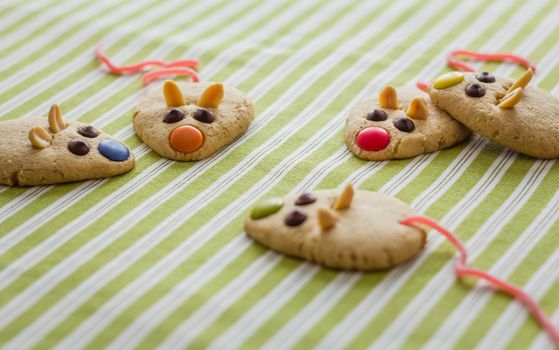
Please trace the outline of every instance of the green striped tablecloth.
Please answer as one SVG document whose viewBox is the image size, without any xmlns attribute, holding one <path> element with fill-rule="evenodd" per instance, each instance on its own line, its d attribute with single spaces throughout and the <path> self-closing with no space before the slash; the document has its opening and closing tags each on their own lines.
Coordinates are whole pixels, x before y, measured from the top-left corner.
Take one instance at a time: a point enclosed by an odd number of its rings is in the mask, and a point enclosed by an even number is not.
<svg viewBox="0 0 559 350">
<path fill-rule="evenodd" d="M 539 349 L 553 347 L 546 336 L 518 304 L 469 280 L 457 283 L 452 273 L 453 248 L 434 234 L 419 258 L 389 271 L 373 273 L 336 272 L 273 253 L 247 239 L 242 228 L 243 216 L 258 199 L 306 189 L 333 188 L 350 181 L 360 188 L 385 192 L 409 202 L 420 213 L 435 218 L 466 242 L 475 265 L 527 288 L 559 326 L 559 167 L 555 161 L 529 159 L 477 137 L 449 150 L 401 161 L 365 162 L 352 157 L 343 143 L 342 130 L 346 112 L 357 100 L 389 83 L 402 85 L 430 79 L 446 70 L 444 57 L 451 49 L 464 48 L 493 52 L 514 52 L 533 59 L 539 68 L 535 83 L 559 96 L 559 3 L 555 0 L 461 1 L 457 0 L 405 1 L 238 0 L 32 1 L 0 0 L 0 120 L 46 114 L 51 103 L 60 103 L 66 117 L 100 126 L 133 148 L 139 160 L 131 173 L 111 179 L 52 186 L 25 188 L 0 187 L 0 347 L 13 348 L 185 348 L 354 348 L 526 348 Z M 100 41 L 119 64 L 144 59 L 200 58 L 202 80 L 224 81 L 249 93 L 256 103 L 257 116 L 248 132 L 233 144 L 205 161 L 185 164 L 162 159 L 140 142 L 130 127 L 131 111 L 142 91 L 139 76 L 117 77 L 106 74 L 92 54 L 94 45 Z M 511 65 L 477 65 L 498 74 L 518 76 L 521 70 Z"/>
</svg>

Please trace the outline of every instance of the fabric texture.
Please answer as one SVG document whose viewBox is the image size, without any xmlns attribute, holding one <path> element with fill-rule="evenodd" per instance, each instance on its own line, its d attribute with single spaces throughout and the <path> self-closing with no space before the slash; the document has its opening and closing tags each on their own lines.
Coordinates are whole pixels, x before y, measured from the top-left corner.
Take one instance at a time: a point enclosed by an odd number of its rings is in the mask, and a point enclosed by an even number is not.
<svg viewBox="0 0 559 350">
<path fill-rule="evenodd" d="M 559 97 L 559 3 L 555 0 L 460 1 L 456 0 L 399 1 L 245 0 L 28 1 L 0 0 L 0 121 L 46 114 L 51 104 L 60 103 L 65 119 L 78 120 L 101 128 L 133 149 L 138 161 L 131 173 L 109 179 L 53 186 L 22 188 L 0 187 L 0 347 L 11 348 L 204 348 L 374 348 L 543 349 L 553 345 L 519 304 L 470 280 L 457 281 L 452 272 L 454 249 L 439 236 L 429 233 L 427 248 L 416 259 L 388 271 L 371 273 L 343 272 L 326 269 L 266 250 L 245 236 L 241 224 L 249 210 L 258 200 L 306 190 L 337 188 L 350 181 L 358 188 L 383 192 L 408 202 L 417 213 L 429 216 L 457 234 L 471 252 L 471 264 L 520 285 L 535 296 L 555 324 L 559 326 L 559 167 L 554 160 L 536 160 L 513 152 L 475 135 L 450 149 L 405 160 L 366 162 L 353 157 L 344 144 L 343 127 L 347 114 L 356 102 L 390 84 L 399 86 L 430 80 L 447 70 L 444 56 L 452 50 L 465 48 L 485 52 L 512 52 L 532 59 L 539 67 L 533 83 Z M 247 93 L 256 104 L 255 119 L 247 132 L 232 144 L 204 161 L 184 163 L 163 159 L 141 143 L 131 128 L 132 111 L 143 90 L 139 76 L 109 76 L 94 57 L 94 47 L 100 41 L 115 62 L 122 64 L 148 59 L 198 58 L 202 81 L 222 81 Z M 519 77 L 523 70 L 513 65 L 475 64 L 497 75 Z"/>
</svg>

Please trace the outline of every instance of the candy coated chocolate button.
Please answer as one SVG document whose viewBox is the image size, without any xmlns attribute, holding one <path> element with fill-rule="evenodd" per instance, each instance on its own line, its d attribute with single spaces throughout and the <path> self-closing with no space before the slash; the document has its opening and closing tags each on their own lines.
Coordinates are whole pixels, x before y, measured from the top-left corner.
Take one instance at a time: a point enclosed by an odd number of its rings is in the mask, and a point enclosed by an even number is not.
<svg viewBox="0 0 559 350">
<path fill-rule="evenodd" d="M 116 140 L 103 140 L 99 145 L 98 149 L 101 154 L 108 159 L 112 161 L 116 161 L 118 162 L 127 160 L 130 156 L 130 152 L 126 146 L 120 142 Z"/>
<path fill-rule="evenodd" d="M 307 218 L 306 214 L 298 210 L 294 210 L 287 215 L 284 221 L 284 223 L 288 226 L 292 227 L 301 225 Z"/>
<path fill-rule="evenodd" d="M 73 141 L 69 141 L 68 144 L 68 150 L 74 154 L 81 156 L 86 155 L 89 151 L 89 146 L 84 142 L 80 140 L 77 140 Z"/>
<path fill-rule="evenodd" d="M 475 83 L 467 86 L 465 90 L 467 95 L 471 97 L 483 97 L 485 94 L 485 89 L 480 85 L 482 84 Z"/>
<path fill-rule="evenodd" d="M 79 134 L 85 137 L 92 138 L 96 138 L 99 134 L 99 132 L 92 126 L 84 126 L 86 127 L 79 128 L 78 131 Z"/>
<path fill-rule="evenodd" d="M 172 109 L 165 114 L 163 122 L 170 124 L 178 122 L 184 119 L 185 115 L 183 111 L 178 109 Z"/>
<path fill-rule="evenodd" d="M 356 144 L 362 149 L 368 151 L 379 151 L 386 148 L 389 144 L 391 138 L 389 133 L 385 129 L 378 127 L 369 127 L 360 131 L 356 139 Z"/>
<path fill-rule="evenodd" d="M 170 136 L 170 144 L 172 148 L 180 152 L 185 153 L 189 153 L 195 151 L 201 147 L 204 141 L 204 137 L 200 130 L 194 127 L 189 125 L 181 126 L 173 130 Z"/>
<path fill-rule="evenodd" d="M 415 129 L 415 125 L 413 121 L 411 119 L 407 118 L 400 118 L 396 120 L 393 123 L 395 127 L 401 131 L 410 133 L 411 132 Z"/>
<path fill-rule="evenodd" d="M 387 119 L 387 113 L 384 111 L 380 109 L 375 109 L 375 110 L 367 115 L 367 120 L 374 121 L 383 121 Z"/>
<path fill-rule="evenodd" d="M 212 123 L 215 119 L 214 115 L 210 112 L 204 109 L 197 109 L 193 114 L 193 118 L 201 122 L 206 123 Z"/>
<path fill-rule="evenodd" d="M 281 209 L 284 205 L 283 201 L 279 198 L 272 198 L 260 203 L 255 206 L 252 210 L 250 214 L 251 219 L 257 220 L 266 217 L 275 213 Z"/>
<path fill-rule="evenodd" d="M 458 72 L 450 72 L 442 75 L 433 81 L 433 87 L 436 89 L 445 89 L 451 87 L 460 83 L 464 80 L 464 76 L 462 73 Z"/>
<path fill-rule="evenodd" d="M 301 206 L 311 204 L 315 202 L 316 202 L 316 197 L 315 197 L 310 193 L 302 193 L 297 199 L 295 203 L 296 205 L 300 205 Z"/>
<path fill-rule="evenodd" d="M 492 83 L 496 81 L 495 76 L 491 74 L 488 72 L 483 72 L 477 75 L 476 76 L 477 80 L 481 82 L 488 83 Z"/>
</svg>

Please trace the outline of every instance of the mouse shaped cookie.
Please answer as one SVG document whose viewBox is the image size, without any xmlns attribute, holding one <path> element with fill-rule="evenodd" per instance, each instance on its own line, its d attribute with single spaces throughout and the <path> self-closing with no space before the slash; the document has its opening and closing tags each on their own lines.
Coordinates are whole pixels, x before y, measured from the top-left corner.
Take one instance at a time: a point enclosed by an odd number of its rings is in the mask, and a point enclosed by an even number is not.
<svg viewBox="0 0 559 350">
<path fill-rule="evenodd" d="M 380 93 L 378 97 L 368 97 L 356 105 L 350 112 L 346 121 L 344 136 L 346 144 L 354 155 L 365 160 L 375 160 L 402 159 L 436 151 L 452 146 L 466 139 L 471 134 L 470 130 L 444 112 L 434 106 L 426 93 L 415 87 L 407 87 L 395 88 L 387 85 Z"/>
<path fill-rule="evenodd" d="M 413 257 L 423 248 L 426 242 L 426 233 L 420 228 L 399 223 L 405 218 L 413 215 L 413 210 L 404 202 L 380 193 L 360 190 L 354 191 L 352 185 L 348 185 L 342 190 L 321 190 L 278 198 L 269 199 L 255 206 L 245 221 L 245 229 L 247 234 L 263 245 L 285 254 L 316 262 L 332 268 L 368 270 L 389 268 Z"/>
<path fill-rule="evenodd" d="M 429 93 L 432 100 L 439 108 L 446 111 L 456 119 L 460 121 L 472 130 L 497 143 L 521 153 L 538 158 L 559 158 L 559 101 L 549 93 L 537 87 L 528 85 L 533 75 L 533 71 L 529 70 L 516 81 L 506 78 L 493 75 L 487 72 L 479 73 L 465 73 L 457 72 L 447 73 L 436 79 L 429 88 Z"/>
<path fill-rule="evenodd" d="M 245 94 L 236 89 L 225 87 L 220 83 L 186 83 L 179 85 L 172 81 L 166 81 L 163 86 L 163 91 L 154 90 L 145 95 L 138 104 L 133 116 L 133 123 L 135 131 L 145 144 L 161 156 L 170 159 L 182 161 L 192 161 L 207 158 L 231 142 L 247 129 L 253 117 L 253 104 Z"/>
<path fill-rule="evenodd" d="M 109 135 L 89 125 L 76 121 L 64 121 L 58 105 L 53 105 L 50 110 L 48 120 L 41 118 L 18 119 L 0 123 L 0 184 L 25 186 L 51 184 L 110 177 L 127 172 L 133 168 L 135 163 L 135 157 L 126 146 Z"/>
</svg>

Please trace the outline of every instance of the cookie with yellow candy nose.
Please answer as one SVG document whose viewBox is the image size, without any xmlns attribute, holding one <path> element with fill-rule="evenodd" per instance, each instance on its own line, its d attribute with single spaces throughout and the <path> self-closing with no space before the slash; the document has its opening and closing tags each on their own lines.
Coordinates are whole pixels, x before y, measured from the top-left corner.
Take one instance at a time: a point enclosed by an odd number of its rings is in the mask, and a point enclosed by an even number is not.
<svg viewBox="0 0 559 350">
<path fill-rule="evenodd" d="M 488 72 L 478 73 L 464 73 L 456 72 L 448 73 L 434 80 L 429 89 L 429 94 L 434 104 L 439 108 L 447 112 L 472 130 L 497 143 L 521 153 L 538 158 L 559 158 L 559 100 L 547 92 L 530 84 L 533 75 L 533 71 L 529 70 L 516 80 L 492 75 Z"/>
<path fill-rule="evenodd" d="M 288 195 L 283 198 L 274 198 L 263 201 L 255 206 L 245 221 L 245 229 L 247 234 L 263 245 L 282 253 L 322 264 L 329 267 L 343 269 L 375 270 L 388 268 L 408 260 L 420 252 L 426 242 L 426 234 L 421 228 L 400 224 L 403 219 L 414 214 L 412 209 L 405 203 L 395 198 L 379 193 L 361 190 L 355 190 L 348 184 L 343 190 L 319 190 L 308 193 Z"/>
<path fill-rule="evenodd" d="M 382 160 L 407 158 L 440 150 L 454 145 L 462 141 L 470 135 L 470 130 L 443 111 L 434 106 L 427 94 L 415 87 L 405 87 L 395 88 L 391 86 L 385 86 L 377 96 L 369 96 L 355 106 L 350 112 L 346 121 L 344 136 L 346 144 L 352 153 L 363 160 Z"/>
<path fill-rule="evenodd" d="M 192 161 L 204 159 L 212 155 L 220 149 L 230 143 L 247 129 L 253 117 L 254 110 L 252 101 L 245 94 L 238 90 L 219 83 L 211 83 L 207 82 L 178 84 L 172 81 L 166 81 L 161 89 L 152 90 L 142 97 L 133 114 L 133 122 L 134 130 L 143 142 L 164 158 L 182 161 Z"/>
<path fill-rule="evenodd" d="M 37 117 L 25 119 L 18 119 L 0 123 L 0 184 L 15 186 L 43 185 L 110 177 L 127 172 L 133 168 L 135 163 L 134 154 L 123 144 L 104 132 L 90 125 L 75 121 L 65 121 L 58 105 L 53 105 L 50 110 L 48 119 Z"/>
</svg>

